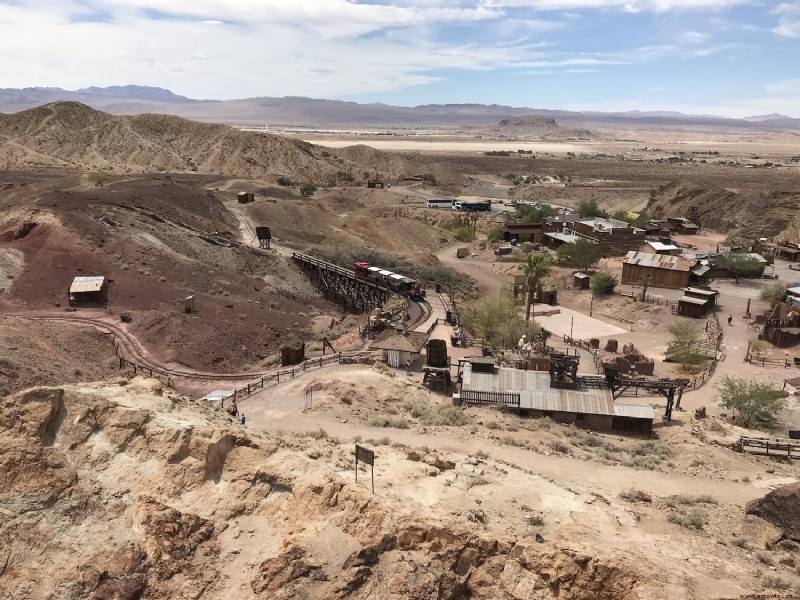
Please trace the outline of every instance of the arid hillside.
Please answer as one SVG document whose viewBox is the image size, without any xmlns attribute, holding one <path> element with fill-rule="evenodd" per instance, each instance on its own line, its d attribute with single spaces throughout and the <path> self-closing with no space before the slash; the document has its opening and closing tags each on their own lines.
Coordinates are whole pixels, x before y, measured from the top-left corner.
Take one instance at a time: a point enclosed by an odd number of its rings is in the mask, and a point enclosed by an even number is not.
<svg viewBox="0 0 800 600">
<path fill-rule="evenodd" d="M 795 227 L 800 204 L 800 189 L 796 188 L 782 191 L 761 192 L 750 190 L 732 190 L 692 181 L 679 180 L 660 187 L 653 193 L 646 209 L 648 214 L 655 217 L 684 216 L 705 227 L 725 232 L 734 232 L 747 238 L 764 237 L 781 237 L 784 232 L 789 235 L 787 228 Z"/>
<path fill-rule="evenodd" d="M 360 160 L 358 151 L 346 151 L 340 154 L 298 140 L 273 135 L 241 131 L 222 125 L 197 123 L 173 116 L 149 114 L 134 116 L 115 116 L 95 110 L 77 102 L 58 102 L 10 115 L 0 115 L 0 168 L 52 168 L 123 172 L 151 172 L 155 170 L 222 173 L 232 176 L 267 178 L 283 176 L 302 181 L 320 184 L 361 181 L 373 176 L 398 177 L 413 170 L 402 158 L 393 156 L 370 152 Z"/>
<path fill-rule="evenodd" d="M 352 482 L 350 445 L 322 437 L 274 437 L 248 431 L 217 409 L 180 398 L 154 380 L 136 379 L 75 387 L 39 388 L 0 400 L 0 591 L 1 597 L 78 599 L 87 598 L 151 599 L 214 598 L 396 599 L 415 598 L 465 599 L 530 598 L 573 600 L 627 600 L 637 598 L 675 598 L 674 587 L 658 591 L 670 578 L 620 549 L 613 558 L 592 553 L 579 539 L 548 544 L 485 530 L 478 524 L 416 511 L 414 504 L 391 502 Z M 454 467 L 440 457 L 430 465 L 403 460 L 429 468 L 427 480 Z"/>
</svg>

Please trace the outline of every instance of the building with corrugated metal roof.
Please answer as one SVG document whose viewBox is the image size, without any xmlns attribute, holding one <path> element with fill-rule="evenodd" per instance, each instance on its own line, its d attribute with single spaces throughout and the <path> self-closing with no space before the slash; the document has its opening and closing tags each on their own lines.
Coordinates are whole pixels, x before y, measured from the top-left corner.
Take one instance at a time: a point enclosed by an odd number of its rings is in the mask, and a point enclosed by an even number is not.
<svg viewBox="0 0 800 600">
<path fill-rule="evenodd" d="M 614 430 L 650 436 L 654 415 L 653 408 L 648 405 L 615 404 L 611 390 L 603 383 L 597 386 L 597 376 L 587 376 L 595 385 L 577 385 L 576 390 L 551 386 L 551 373 L 502 367 L 486 368 L 482 362 L 474 368 L 472 362 L 468 360 L 463 367 L 459 391 L 454 396 L 454 401 L 460 402 L 462 397 L 486 397 L 484 404 L 503 404 L 502 400 L 495 403 L 490 402 L 492 395 L 503 398 L 513 395 L 518 402 L 518 411 L 535 416 L 547 416 L 558 422 L 577 425 L 599 430 Z"/>
<path fill-rule="evenodd" d="M 69 289 L 69 301 L 70 305 L 89 303 L 107 303 L 108 282 L 107 278 L 100 276 L 80 276 L 73 279 Z"/>
<path fill-rule="evenodd" d="M 648 286 L 680 289 L 688 287 L 692 283 L 703 281 L 706 274 L 698 275 L 696 271 L 701 267 L 698 260 L 683 257 L 632 251 L 626 255 L 623 265 L 621 282 L 624 284 L 641 285 L 645 278 L 649 278 Z"/>
</svg>

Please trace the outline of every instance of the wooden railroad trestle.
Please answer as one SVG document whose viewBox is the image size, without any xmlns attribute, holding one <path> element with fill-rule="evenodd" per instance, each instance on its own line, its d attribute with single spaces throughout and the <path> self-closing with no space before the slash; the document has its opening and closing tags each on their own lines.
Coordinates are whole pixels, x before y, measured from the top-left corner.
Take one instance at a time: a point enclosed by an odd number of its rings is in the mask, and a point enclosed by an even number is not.
<svg viewBox="0 0 800 600">
<path fill-rule="evenodd" d="M 335 301 L 341 304 L 343 309 L 358 313 L 383 306 L 393 292 L 389 287 L 357 277 L 352 271 L 334 264 L 309 256 L 293 252 L 293 258 L 309 276 L 310 281 L 318 287 L 326 299 Z"/>
</svg>

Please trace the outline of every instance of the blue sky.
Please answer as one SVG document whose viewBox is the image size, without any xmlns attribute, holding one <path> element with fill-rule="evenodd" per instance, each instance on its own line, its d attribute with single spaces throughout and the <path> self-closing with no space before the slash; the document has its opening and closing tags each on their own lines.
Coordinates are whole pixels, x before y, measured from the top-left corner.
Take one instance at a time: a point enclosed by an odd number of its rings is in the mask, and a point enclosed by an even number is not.
<svg viewBox="0 0 800 600">
<path fill-rule="evenodd" d="M 586 110 L 676 110 L 681 112 L 742 116 L 779 112 L 800 118 L 800 2 L 733 0 L 0 0 L 0 87 L 55 86 L 67 88 L 132 84 L 161 86 L 190 97 L 223 99 L 294 95 L 407 105 L 434 103 L 492 103 L 539 108 Z"/>
</svg>

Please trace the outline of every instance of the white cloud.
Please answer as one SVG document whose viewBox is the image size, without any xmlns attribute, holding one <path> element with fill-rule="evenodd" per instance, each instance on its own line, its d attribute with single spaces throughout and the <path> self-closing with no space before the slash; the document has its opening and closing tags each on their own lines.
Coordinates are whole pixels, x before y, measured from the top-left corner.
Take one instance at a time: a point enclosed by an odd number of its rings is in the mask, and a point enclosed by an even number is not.
<svg viewBox="0 0 800 600">
<path fill-rule="evenodd" d="M 774 82 L 764 87 L 769 94 L 778 95 L 795 95 L 800 96 L 800 79 L 787 79 Z"/>
<path fill-rule="evenodd" d="M 772 30 L 775 34 L 786 37 L 795 38 L 800 38 L 800 5 L 794 4 L 780 3 L 773 12 L 779 15 L 778 25 Z"/>
<path fill-rule="evenodd" d="M 481 5 L 488 8 L 517 8 L 524 7 L 542 10 L 607 9 L 615 9 L 630 12 L 651 11 L 662 12 L 676 10 L 719 10 L 741 5 L 754 5 L 758 3 L 753 0 L 481 0 Z"/>
</svg>

